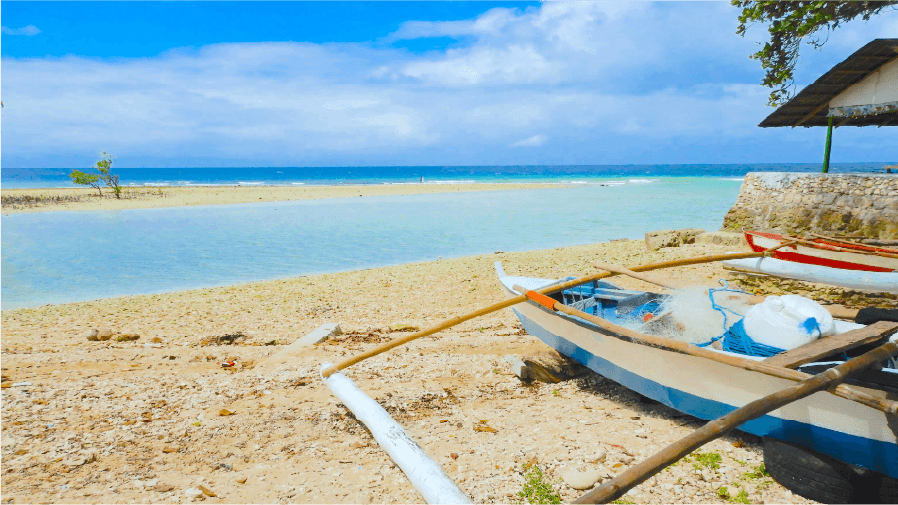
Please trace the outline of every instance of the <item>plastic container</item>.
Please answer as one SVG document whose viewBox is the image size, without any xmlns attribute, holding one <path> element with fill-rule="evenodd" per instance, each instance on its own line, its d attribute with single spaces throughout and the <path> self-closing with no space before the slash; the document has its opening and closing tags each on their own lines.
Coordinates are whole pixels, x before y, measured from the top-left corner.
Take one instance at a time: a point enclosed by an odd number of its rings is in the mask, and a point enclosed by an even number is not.
<svg viewBox="0 0 898 505">
<path fill-rule="evenodd" d="M 820 305 L 812 300 L 796 295 L 784 295 L 782 296 L 769 296 L 761 303 L 752 307 L 745 316 L 743 322 L 746 334 L 755 342 L 787 350 L 812 342 L 821 336 L 830 335 L 835 331 L 832 315 Z"/>
</svg>

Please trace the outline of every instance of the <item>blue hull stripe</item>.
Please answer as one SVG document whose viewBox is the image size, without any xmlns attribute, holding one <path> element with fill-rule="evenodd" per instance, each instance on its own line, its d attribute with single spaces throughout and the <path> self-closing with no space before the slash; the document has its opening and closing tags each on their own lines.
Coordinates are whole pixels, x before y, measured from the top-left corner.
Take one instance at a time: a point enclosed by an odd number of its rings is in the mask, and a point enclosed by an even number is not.
<svg viewBox="0 0 898 505">
<path fill-rule="evenodd" d="M 758 436 L 768 436 L 796 443 L 847 462 L 898 478 L 898 444 L 865 438 L 805 423 L 767 415 L 741 425 L 738 429 Z M 671 388 L 645 378 L 622 368 L 607 360 L 595 355 L 571 342 L 548 331 L 516 310 L 512 309 L 521 321 L 528 333 L 538 338 L 561 353 L 572 358 L 603 376 L 645 396 L 660 402 L 681 412 L 706 420 L 719 418 L 736 409 L 736 407 Z"/>
</svg>

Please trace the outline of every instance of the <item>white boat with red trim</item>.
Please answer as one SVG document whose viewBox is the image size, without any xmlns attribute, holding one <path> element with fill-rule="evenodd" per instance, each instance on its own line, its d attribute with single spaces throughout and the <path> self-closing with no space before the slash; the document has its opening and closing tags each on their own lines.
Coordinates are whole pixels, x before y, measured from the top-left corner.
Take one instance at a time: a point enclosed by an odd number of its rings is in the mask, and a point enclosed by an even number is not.
<svg viewBox="0 0 898 505">
<path fill-rule="evenodd" d="M 898 250 L 894 249 L 819 237 L 808 238 L 785 235 L 778 233 L 747 230 L 743 232 L 749 246 L 756 252 L 761 252 L 791 241 L 795 243 L 776 250 L 771 254 L 776 259 L 811 265 L 816 265 L 831 268 L 877 272 L 898 272 Z"/>
</svg>

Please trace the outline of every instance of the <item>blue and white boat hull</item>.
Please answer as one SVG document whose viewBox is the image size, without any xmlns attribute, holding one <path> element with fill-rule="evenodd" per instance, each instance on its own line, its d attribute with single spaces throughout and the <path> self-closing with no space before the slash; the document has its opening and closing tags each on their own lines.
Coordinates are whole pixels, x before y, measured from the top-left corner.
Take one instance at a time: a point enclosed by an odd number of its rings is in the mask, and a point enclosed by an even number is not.
<svg viewBox="0 0 898 505">
<path fill-rule="evenodd" d="M 626 341 L 584 320 L 549 310 L 533 301 L 516 305 L 514 310 L 527 332 L 594 371 L 639 393 L 687 414 L 706 420 L 714 419 L 756 400 L 794 385 L 794 381 L 770 376 L 698 357 L 673 352 Z M 827 392 L 819 392 L 742 425 L 740 430 L 760 436 L 768 436 L 796 443 L 843 461 L 898 478 L 898 418 Z M 501 281 L 509 296 L 519 295 L 511 286 L 517 284 L 531 290 L 549 284 L 552 280 L 502 276 Z M 898 400 L 898 394 L 876 389 L 854 386 L 872 395 Z"/>
</svg>

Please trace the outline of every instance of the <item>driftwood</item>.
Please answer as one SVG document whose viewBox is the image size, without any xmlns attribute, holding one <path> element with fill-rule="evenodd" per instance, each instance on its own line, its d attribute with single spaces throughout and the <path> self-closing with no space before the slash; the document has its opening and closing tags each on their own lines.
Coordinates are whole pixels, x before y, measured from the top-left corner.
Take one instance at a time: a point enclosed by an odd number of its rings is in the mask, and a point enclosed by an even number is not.
<svg viewBox="0 0 898 505">
<path fill-rule="evenodd" d="M 556 383 L 567 380 L 589 373 L 589 369 L 575 360 L 563 355 L 553 349 L 548 351 L 543 351 L 519 358 L 513 355 L 505 356 L 512 368 L 513 373 L 523 380 L 534 380 L 546 383 Z"/>
<path fill-rule="evenodd" d="M 581 496 L 573 503 L 605 503 L 618 499 L 631 489 L 698 448 L 746 422 L 760 417 L 772 411 L 820 391 L 829 389 L 845 380 L 852 374 L 879 363 L 898 354 L 898 343 L 890 342 L 850 361 L 804 380 L 783 390 L 750 403 L 706 424 L 688 436 L 672 444 L 597 488 Z"/>
</svg>

